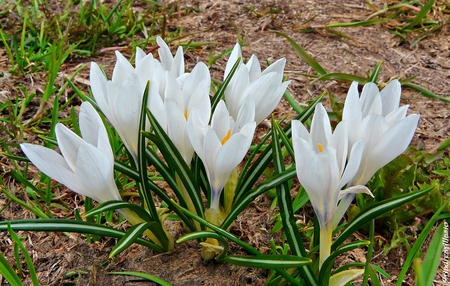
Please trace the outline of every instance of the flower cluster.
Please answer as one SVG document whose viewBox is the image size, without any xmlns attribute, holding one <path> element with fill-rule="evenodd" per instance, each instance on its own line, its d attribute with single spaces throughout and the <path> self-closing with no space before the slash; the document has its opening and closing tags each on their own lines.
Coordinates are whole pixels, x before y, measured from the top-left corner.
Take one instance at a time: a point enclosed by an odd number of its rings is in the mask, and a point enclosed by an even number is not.
<svg viewBox="0 0 450 286">
<path fill-rule="evenodd" d="M 225 67 L 224 79 L 231 78 L 221 94 L 211 99 L 210 93 L 212 80 L 207 66 L 200 61 L 189 73 L 185 71 L 183 52 L 181 46 L 174 57 L 165 41 L 157 37 L 159 60 L 137 48 L 134 67 L 121 53 L 116 52 L 117 61 L 110 81 L 97 63 L 91 62 L 90 78 L 92 94 L 99 108 L 120 137 L 130 156 L 130 165 L 138 169 L 140 187 L 147 178 L 145 160 L 139 157 L 144 134 L 166 153 L 165 145 L 158 145 L 159 139 L 164 138 L 170 147 L 177 166 L 164 154 L 160 157 L 151 147 L 147 150 L 153 160 L 160 160 L 161 173 L 171 177 L 166 179 L 173 188 L 180 203 L 196 215 L 202 216 L 212 224 L 203 223 L 209 228 L 227 225 L 222 218 L 232 212 L 236 184 L 238 167 L 250 148 L 256 127 L 274 111 L 290 82 L 282 80 L 286 59 L 280 59 L 262 71 L 258 58 L 254 55 L 244 63 L 240 46 L 236 44 Z M 381 92 L 373 82 L 365 84 L 360 97 L 356 81 L 351 85 L 345 103 L 342 120 L 333 130 L 326 110 L 320 102 L 316 105 L 310 131 L 298 120 L 292 121 L 292 142 L 298 179 L 306 191 L 316 214 L 320 229 L 320 244 L 319 267 L 323 265 L 331 251 L 332 234 L 357 193 L 373 194 L 365 185 L 376 171 L 405 151 L 413 136 L 420 117 L 415 114 L 407 116 L 408 105 L 399 107 L 401 92 L 400 82 L 394 79 Z M 84 102 L 80 107 L 79 121 L 81 137 L 59 123 L 55 126 L 56 137 L 61 154 L 44 147 L 25 143 L 21 145 L 22 150 L 41 171 L 76 192 L 102 203 L 122 200 L 114 179 L 114 156 L 103 121 L 91 104 Z M 154 203 L 151 195 L 145 198 L 143 213 L 147 212 L 158 222 L 144 232 L 158 246 L 167 250 L 173 248 L 173 241 L 163 227 L 164 216 Z M 217 239 L 208 237 L 203 243 L 205 257 L 211 258 L 221 252 Z M 144 221 L 133 212 L 123 208 L 119 212 L 133 224 L 140 224 Z M 204 230 L 204 226 L 190 220 L 185 222 L 191 229 Z M 144 97 L 151 116 L 141 114 Z M 208 205 L 204 207 L 200 188 L 207 192 Z M 140 130 L 140 121 L 154 124 L 146 124 L 147 130 Z M 195 177 L 199 182 L 189 185 L 189 180 Z M 185 176 L 182 171 L 197 168 Z M 179 210 L 175 204 L 171 206 L 174 211 Z M 169 205 L 174 200 L 166 198 Z M 358 273 L 348 272 L 349 277 Z"/>
<path fill-rule="evenodd" d="M 419 115 L 414 114 L 406 116 L 408 105 L 399 107 L 401 92 L 401 86 L 397 80 L 393 80 L 380 92 L 375 84 L 369 83 L 365 84 L 360 98 L 358 91 L 358 83 L 354 82 L 351 86 L 344 104 L 343 119 L 336 127 L 333 134 L 327 112 L 321 104 L 317 104 L 309 133 L 300 121 L 293 121 L 293 143 L 297 173 L 300 182 L 307 192 L 316 214 L 321 228 L 320 265 L 329 255 L 332 233 L 357 193 L 372 194 L 364 185 L 369 181 L 376 171 L 404 152 L 411 140 L 419 120 Z M 342 190 L 344 186 L 348 187 Z"/>
</svg>

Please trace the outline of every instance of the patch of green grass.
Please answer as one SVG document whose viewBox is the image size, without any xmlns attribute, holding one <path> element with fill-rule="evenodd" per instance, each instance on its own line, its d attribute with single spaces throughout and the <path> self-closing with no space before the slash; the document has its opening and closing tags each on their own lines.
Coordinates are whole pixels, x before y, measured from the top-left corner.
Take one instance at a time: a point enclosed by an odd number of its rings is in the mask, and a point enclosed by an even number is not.
<svg viewBox="0 0 450 286">
<path fill-rule="evenodd" d="M 168 33 L 167 20 L 176 16 L 178 12 L 187 13 L 193 10 L 187 8 L 182 10 L 175 4 L 164 5 L 157 1 L 146 1 L 140 5 L 134 0 L 120 0 L 113 5 L 94 0 L 90 0 L 85 3 L 80 1 L 68 1 L 61 10 L 52 8 L 49 2 L 36 0 L 30 5 L 25 5 L 19 0 L 5 4 L 3 15 L 7 20 L 0 29 L 0 38 L 6 50 L 11 63 L 11 72 L 16 74 L 50 70 L 55 59 L 61 64 L 69 57 L 73 59 L 80 56 L 91 56 L 108 49 L 133 49 L 137 46 L 145 46 L 154 40 L 153 35 L 158 34 L 174 37 L 181 35 L 181 30 L 175 29 Z"/>
</svg>

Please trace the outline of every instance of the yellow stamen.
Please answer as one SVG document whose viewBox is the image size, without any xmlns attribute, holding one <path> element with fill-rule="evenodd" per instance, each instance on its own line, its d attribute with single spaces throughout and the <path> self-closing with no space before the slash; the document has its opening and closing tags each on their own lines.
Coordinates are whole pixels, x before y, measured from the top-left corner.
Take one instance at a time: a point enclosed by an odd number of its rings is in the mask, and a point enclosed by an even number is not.
<svg viewBox="0 0 450 286">
<path fill-rule="evenodd" d="M 231 130 L 228 130 L 228 132 L 226 136 L 222 139 L 221 144 L 224 145 L 229 139 L 231 135 Z"/>
<path fill-rule="evenodd" d="M 319 152 L 323 152 L 324 148 L 323 150 L 323 147 L 321 143 L 318 143 L 318 148 Z"/>
<path fill-rule="evenodd" d="M 184 116 L 187 122 L 188 118 L 188 114 L 190 112 L 186 109 L 184 112 Z"/>
</svg>

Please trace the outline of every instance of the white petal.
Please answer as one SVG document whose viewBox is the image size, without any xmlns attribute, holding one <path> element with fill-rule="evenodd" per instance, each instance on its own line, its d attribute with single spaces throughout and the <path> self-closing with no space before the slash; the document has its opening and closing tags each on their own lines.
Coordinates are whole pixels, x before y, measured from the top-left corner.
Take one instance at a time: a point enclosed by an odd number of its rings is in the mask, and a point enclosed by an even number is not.
<svg viewBox="0 0 450 286">
<path fill-rule="evenodd" d="M 101 203 L 112 200 L 122 200 L 114 182 L 113 173 L 113 167 L 110 163 L 106 155 L 98 149 L 89 144 L 85 144 L 80 148 L 77 163 L 77 175 L 80 181 L 88 192 L 87 194 L 82 194 L 92 198 Z"/>
<path fill-rule="evenodd" d="M 174 59 L 173 57 L 173 61 L 171 69 L 172 74 L 173 74 L 177 77 L 183 75 L 185 69 L 184 64 L 184 59 L 183 48 L 180 46 L 179 46 L 176 53 Z"/>
<path fill-rule="evenodd" d="M 314 149 L 318 153 L 318 144 L 321 144 L 323 148 L 326 148 L 329 140 L 331 139 L 332 131 L 330 121 L 327 113 L 325 109 L 321 103 L 318 103 L 315 108 L 315 113 L 312 120 L 311 126 L 311 130 L 310 134 Z"/>
<path fill-rule="evenodd" d="M 249 82 L 250 84 L 249 78 L 249 74 L 246 66 L 242 65 L 235 73 L 232 79 L 227 87 L 225 91 L 225 99 L 227 107 L 232 117 L 236 119 L 240 108 L 245 100 L 248 94 Z"/>
<path fill-rule="evenodd" d="M 361 182 L 361 184 L 366 184 L 377 170 L 384 166 L 406 150 L 413 136 L 419 120 L 419 115 L 413 114 L 402 120 L 390 128 L 383 134 L 371 153 L 370 164 L 367 165 L 364 177 Z"/>
<path fill-rule="evenodd" d="M 281 58 L 272 64 L 267 68 L 266 68 L 262 74 L 263 75 L 267 74 L 271 72 L 275 72 L 277 75 L 277 80 L 280 84 L 282 81 L 283 77 L 283 73 L 286 62 L 286 60 L 285 58 Z"/>
<path fill-rule="evenodd" d="M 258 80 L 261 76 L 261 69 L 259 61 L 257 57 L 253 54 L 249 60 L 246 64 L 246 65 L 248 69 L 250 78 L 249 77 L 251 83 L 252 82 Z"/>
<path fill-rule="evenodd" d="M 255 105 L 253 97 L 248 97 L 246 101 L 245 101 L 238 114 L 234 127 L 232 131 L 233 134 L 239 132 L 242 128 L 245 125 L 250 122 L 254 122 L 255 112 Z"/>
<path fill-rule="evenodd" d="M 73 191 L 80 193 L 84 192 L 85 190 L 78 180 L 74 172 L 70 168 L 63 157 L 55 151 L 48 148 L 42 146 L 25 143 L 20 145 L 22 150 L 34 165 L 45 174 L 55 180 L 64 185 Z"/>
<path fill-rule="evenodd" d="M 158 36 L 156 39 L 156 41 L 159 47 L 158 52 L 161 63 L 164 69 L 168 71 L 171 71 L 172 66 L 173 62 L 173 57 L 172 55 L 169 47 L 162 38 Z"/>
<path fill-rule="evenodd" d="M 76 170 L 76 160 L 79 148 L 86 142 L 72 131 L 60 123 L 58 123 L 55 128 L 56 137 L 58 142 L 58 145 L 60 149 L 62 154 L 70 168 L 74 171 Z"/>
<path fill-rule="evenodd" d="M 382 113 L 381 99 L 379 95 L 379 90 L 376 84 L 370 82 L 365 84 L 361 93 L 361 98 L 360 98 L 363 117 L 366 116 L 371 113 L 380 114 Z"/>
<path fill-rule="evenodd" d="M 373 196 L 373 195 L 369 189 L 365 186 L 361 185 L 356 185 L 340 191 L 338 200 L 339 200 L 343 199 L 341 198 L 348 194 L 357 194 L 362 193 L 370 195 L 372 198 Z"/>
<path fill-rule="evenodd" d="M 220 139 L 221 140 L 227 136 L 228 132 L 231 128 L 231 124 L 230 124 L 232 119 L 229 114 L 227 109 L 225 103 L 221 100 L 216 107 L 212 116 L 211 122 L 211 126 L 214 131 Z"/>
<path fill-rule="evenodd" d="M 297 120 L 293 120 L 291 124 L 292 124 L 292 138 L 301 138 L 308 142 L 312 147 L 311 137 L 308 131 L 301 121 Z M 294 144 L 294 139 L 293 142 Z"/>
<path fill-rule="evenodd" d="M 334 147 L 336 150 L 338 166 L 340 171 L 339 174 L 342 175 L 345 165 L 347 159 L 348 145 L 348 129 L 347 122 L 345 121 L 341 121 L 336 127 L 333 134 L 332 135 L 328 144 Z"/>
<path fill-rule="evenodd" d="M 380 96 L 382 101 L 382 112 L 383 116 L 385 116 L 393 111 L 397 108 L 399 107 L 401 95 L 401 85 L 399 81 L 397 80 L 393 80 L 380 92 Z"/>
<path fill-rule="evenodd" d="M 226 69 L 225 67 L 224 80 L 225 80 L 232 68 L 240 56 L 241 58 L 242 56 L 241 48 L 239 44 L 240 43 L 236 43 L 235 47 L 234 47 L 230 56 L 227 62 Z M 242 63 L 242 58 L 241 61 Z"/>
<path fill-rule="evenodd" d="M 121 84 L 126 80 L 131 73 L 134 73 L 134 69 L 132 65 L 130 63 L 120 52 L 117 51 L 115 52 L 117 60 L 114 68 L 112 78 L 111 80 L 115 83 L 120 85 Z"/>
</svg>

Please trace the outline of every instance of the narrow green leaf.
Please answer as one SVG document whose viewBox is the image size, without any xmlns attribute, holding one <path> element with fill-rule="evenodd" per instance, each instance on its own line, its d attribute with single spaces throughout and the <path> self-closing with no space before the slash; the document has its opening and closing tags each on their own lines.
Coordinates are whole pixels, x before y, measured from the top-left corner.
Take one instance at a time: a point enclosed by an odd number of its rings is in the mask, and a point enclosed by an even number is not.
<svg viewBox="0 0 450 286">
<path fill-rule="evenodd" d="M 403 87 L 408 87 L 420 92 L 425 96 L 429 98 L 436 99 L 440 100 L 448 104 L 450 104 L 450 99 L 443 97 L 441 97 L 426 89 L 421 86 L 414 84 L 410 82 L 406 82 L 400 81 L 401 82 Z"/>
<path fill-rule="evenodd" d="M 214 95 L 211 100 L 211 111 L 212 113 L 215 109 L 217 105 L 223 97 L 226 89 L 231 80 L 238 68 L 242 59 L 241 57 L 238 57 L 232 68 L 226 78 L 224 82 L 222 83 L 217 91 Z"/>
<path fill-rule="evenodd" d="M 242 198 L 233 205 L 233 208 L 229 215 L 226 217 L 221 226 L 221 227 L 225 229 L 229 227 L 240 213 L 257 197 L 262 194 L 269 190 L 274 188 L 283 183 L 293 178 L 296 174 L 295 167 L 291 167 L 281 174 L 276 175 L 260 184 L 256 188 L 251 190 L 245 194 Z"/>
<path fill-rule="evenodd" d="M 285 269 L 289 268 L 300 267 L 310 264 L 312 262 L 309 258 L 290 255 L 284 255 L 278 254 L 276 255 L 268 255 L 246 256 L 226 256 L 222 261 L 240 266 L 264 269 Z"/>
<path fill-rule="evenodd" d="M 422 21 L 430 11 L 434 4 L 434 0 L 429 0 L 421 9 L 414 19 L 408 24 L 401 29 L 403 30 L 407 30 L 407 29 L 415 27 L 417 25 L 422 22 Z"/>
<path fill-rule="evenodd" d="M 388 19 L 375 19 L 371 20 L 361 21 L 356 22 L 342 23 L 334 23 L 325 25 L 326 28 L 335 28 L 352 27 L 367 26 L 374 25 L 382 23 L 389 21 Z"/>
<path fill-rule="evenodd" d="M 296 53 L 300 56 L 300 58 L 320 74 L 323 75 L 327 74 L 326 70 L 309 54 L 297 43 L 291 38 L 285 34 L 280 32 L 275 31 L 275 33 L 287 39 L 293 48 Z"/>
<path fill-rule="evenodd" d="M 369 79 L 368 81 L 371 82 L 376 83 L 380 72 L 381 70 L 382 65 L 382 61 L 379 61 L 376 66 L 373 72 L 370 74 Z"/>
<path fill-rule="evenodd" d="M 448 204 L 447 200 L 435 213 L 430 219 L 425 226 L 421 232 L 413 246 L 410 250 L 402 268 L 401 272 L 399 273 L 397 282 L 396 286 L 401 286 L 404 278 L 408 270 L 412 266 L 413 261 L 417 254 L 421 249 L 432 228 L 439 218 L 441 220 L 440 214 Z M 444 215 L 449 215 L 448 213 Z"/>
<path fill-rule="evenodd" d="M 364 84 L 368 82 L 368 80 L 369 79 L 358 76 L 352 74 L 340 73 L 329 73 L 322 75 L 316 79 L 311 83 L 313 83 L 320 80 L 331 80 L 346 81 L 351 82 L 356 81 L 361 84 Z"/>
<path fill-rule="evenodd" d="M 438 268 L 440 263 L 444 245 L 444 238 L 447 232 L 447 245 L 448 243 L 448 223 L 444 221 L 437 228 L 429 245 L 427 253 L 424 259 L 422 267 L 424 278 L 424 285 L 432 285 L 437 273 Z M 445 246 L 448 247 L 448 245 Z"/>
<path fill-rule="evenodd" d="M 376 203 L 369 207 L 361 213 L 356 216 L 348 225 L 345 229 L 339 236 L 332 245 L 331 251 L 333 251 L 357 230 L 369 221 L 394 209 L 397 207 L 424 195 L 433 189 L 433 187 L 429 187 L 429 188 L 411 193 L 400 196 L 390 199 L 386 200 Z"/>
<path fill-rule="evenodd" d="M 108 272 L 108 274 L 113 275 L 123 275 L 134 276 L 138 277 L 143 278 L 156 283 L 163 286 L 173 286 L 170 283 L 165 281 L 158 277 L 145 273 L 130 271 L 126 271 L 122 272 Z"/>
<path fill-rule="evenodd" d="M 291 250 L 294 255 L 306 257 L 307 255 L 304 245 L 303 246 L 301 236 L 295 221 L 290 193 L 287 182 L 284 182 L 276 187 L 277 191 L 278 202 L 280 209 L 280 214 L 284 230 Z M 272 117 L 272 139 L 273 159 L 275 175 L 282 174 L 285 170 L 284 161 L 279 140 L 279 135 L 278 124 Z"/>
<path fill-rule="evenodd" d="M 8 223 L 11 223 L 11 229 L 18 231 L 22 230 L 25 231 L 41 231 L 64 232 L 71 232 L 97 235 L 121 238 L 125 235 L 125 232 L 112 228 L 112 227 L 100 225 L 83 221 L 64 219 L 28 219 L 26 220 L 16 220 L 4 222 L 0 222 L 0 231 L 4 231 L 8 229 Z M 165 252 L 165 250 L 151 242 L 142 238 L 138 238 L 135 242 L 159 252 Z"/>
<path fill-rule="evenodd" d="M 155 134 L 144 133 L 159 149 L 168 163 L 169 167 L 173 168 L 173 172 L 178 174 L 186 190 L 194 205 L 196 212 L 199 216 L 203 216 L 203 202 L 200 194 L 199 185 L 194 181 L 192 173 L 178 150 L 149 110 L 147 108 L 147 113 L 152 127 L 155 133 Z"/>
<path fill-rule="evenodd" d="M 36 270 L 33 264 L 33 262 L 27 250 L 22 243 L 19 238 L 16 234 L 11 228 L 11 224 L 8 224 L 8 231 L 11 237 L 15 244 L 15 245 L 19 247 L 26 262 L 30 276 L 32 282 L 34 286 L 40 286 L 39 281 L 37 277 Z"/>
<path fill-rule="evenodd" d="M 147 211 L 138 205 L 130 203 L 123 201 L 107 201 L 109 202 L 101 203 L 101 204 L 85 213 L 85 217 L 93 216 L 104 212 L 110 211 L 114 211 L 114 210 L 126 208 L 131 210 L 135 212 L 139 217 L 145 221 L 152 221 L 152 220 Z"/>
<path fill-rule="evenodd" d="M 160 222 L 150 187 L 147 178 L 147 162 L 145 154 L 146 154 L 146 148 L 147 150 L 145 136 L 139 131 L 138 140 L 138 151 L 137 158 L 138 162 L 135 162 L 137 166 L 140 177 L 141 178 L 139 186 L 140 186 L 139 190 L 141 198 L 142 204 L 148 208 L 152 220 Z M 146 130 L 146 111 L 150 85 L 150 81 L 147 81 L 146 87 L 145 87 L 141 109 L 139 126 L 139 130 Z M 168 241 L 160 241 L 165 247 Z"/>
<path fill-rule="evenodd" d="M 181 211 L 190 217 L 194 219 L 206 227 L 214 231 L 218 234 L 226 238 L 240 246 L 253 255 L 263 255 L 259 251 L 250 245 L 240 240 L 232 234 L 217 226 L 196 215 L 188 210 L 184 208 L 179 207 Z M 274 270 L 293 285 L 299 285 L 298 281 L 297 281 L 285 271 L 281 269 L 276 269 Z"/>
<path fill-rule="evenodd" d="M 147 223 L 143 223 L 137 224 L 130 228 L 125 234 L 113 248 L 109 254 L 109 258 L 111 258 L 117 255 L 121 252 L 127 248 L 139 238 L 145 230 L 149 229 L 152 225 L 157 224 L 154 222 L 145 222 Z"/>
<path fill-rule="evenodd" d="M 177 240 L 177 243 L 182 243 L 191 240 L 201 239 L 212 238 L 217 240 L 220 241 L 224 249 L 221 254 L 218 258 L 218 260 L 221 260 L 227 254 L 229 246 L 228 247 L 228 242 L 220 235 L 214 232 L 208 231 L 195 231 L 197 232 L 192 232 L 184 235 Z"/>
<path fill-rule="evenodd" d="M 0 251 L 0 275 L 4 277 L 7 282 L 13 286 L 18 286 L 23 285 L 23 284 L 15 271 Z"/>
<path fill-rule="evenodd" d="M 370 245 L 370 241 L 355 241 L 342 246 L 337 249 L 331 253 L 331 254 L 323 263 L 319 273 L 319 279 L 320 285 L 328 285 L 331 276 L 331 272 L 335 261 L 338 256 L 344 253 L 352 250 Z"/>
<path fill-rule="evenodd" d="M 450 146 L 450 137 L 449 137 L 445 140 L 438 146 L 437 151 L 440 151 Z"/>
<path fill-rule="evenodd" d="M 303 244 L 303 241 L 295 221 L 294 212 L 293 213 L 290 191 L 287 180 L 276 187 L 277 191 L 278 202 L 280 209 L 280 215 L 283 226 L 283 229 L 286 235 L 292 254 L 293 254 L 299 257 L 307 257 L 307 253 Z M 276 121 L 272 118 L 272 139 L 273 159 L 275 175 L 279 175 L 285 172 L 284 159 L 281 148 L 279 137 L 282 136 L 283 140 L 280 140 L 285 144 L 286 148 L 290 148 L 292 157 L 294 155 L 290 142 L 286 142 L 285 134 Z M 316 278 L 309 264 L 299 269 L 302 277 L 305 277 L 306 281 L 316 281 Z"/>
</svg>

